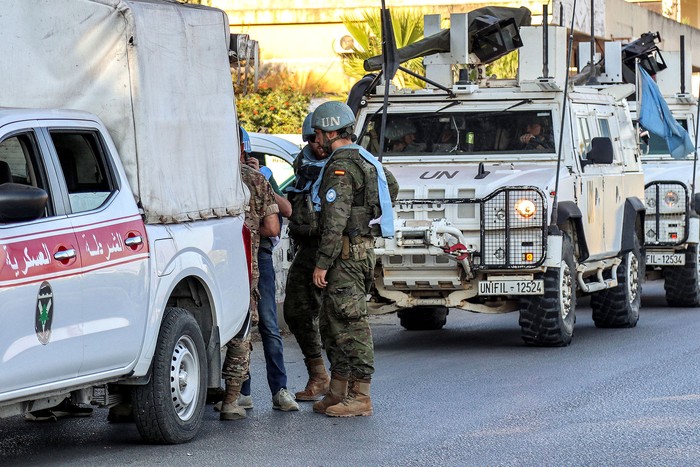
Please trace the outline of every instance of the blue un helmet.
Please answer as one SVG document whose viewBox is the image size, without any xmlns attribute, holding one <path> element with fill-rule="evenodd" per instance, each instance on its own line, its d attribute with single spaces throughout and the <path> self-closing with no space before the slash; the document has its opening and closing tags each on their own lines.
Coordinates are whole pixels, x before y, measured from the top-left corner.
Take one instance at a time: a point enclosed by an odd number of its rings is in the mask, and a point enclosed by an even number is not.
<svg viewBox="0 0 700 467">
<path fill-rule="evenodd" d="M 355 122 L 355 117 L 353 112 L 347 104 L 336 101 L 329 101 L 320 105 L 313 113 L 311 125 L 314 129 L 318 129 L 325 132 L 347 129 L 347 133 L 351 133 Z"/>
<path fill-rule="evenodd" d="M 250 138 L 248 132 L 241 126 L 239 126 L 239 132 L 240 142 L 243 146 L 243 151 L 247 153 L 251 153 L 252 149 Z"/>
<path fill-rule="evenodd" d="M 313 116 L 313 111 L 306 116 L 303 122 L 302 129 L 302 140 L 307 143 L 310 137 L 315 135 L 314 130 L 311 125 Z"/>
</svg>

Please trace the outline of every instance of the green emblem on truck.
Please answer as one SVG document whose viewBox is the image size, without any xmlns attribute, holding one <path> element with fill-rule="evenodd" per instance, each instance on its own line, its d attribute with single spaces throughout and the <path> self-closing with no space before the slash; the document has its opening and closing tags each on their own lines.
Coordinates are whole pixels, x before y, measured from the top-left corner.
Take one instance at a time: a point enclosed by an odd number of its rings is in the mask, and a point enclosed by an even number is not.
<svg viewBox="0 0 700 467">
<path fill-rule="evenodd" d="M 44 345 L 48 344 L 50 339 L 53 314 L 53 296 L 52 289 L 48 282 L 43 282 L 39 290 L 35 318 L 35 329 L 37 337 L 40 343 Z"/>
</svg>

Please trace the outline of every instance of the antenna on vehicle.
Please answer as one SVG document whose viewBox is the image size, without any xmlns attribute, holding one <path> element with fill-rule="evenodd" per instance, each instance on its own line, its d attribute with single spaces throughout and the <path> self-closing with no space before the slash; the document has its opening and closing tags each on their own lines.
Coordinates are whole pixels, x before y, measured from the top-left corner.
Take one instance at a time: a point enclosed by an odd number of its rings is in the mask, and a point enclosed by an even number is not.
<svg viewBox="0 0 700 467">
<path fill-rule="evenodd" d="M 558 154 L 555 181 L 555 187 L 552 205 L 552 210 L 550 227 L 557 227 L 558 215 L 558 202 L 560 174 L 562 155 L 563 140 L 564 128 L 566 119 L 564 118 L 566 110 L 567 101 L 569 86 L 569 77 L 568 68 L 571 60 L 574 36 L 574 23 L 576 8 L 576 0 L 573 0 L 571 24 L 569 30 L 569 39 L 567 49 L 567 53 L 566 64 L 567 70 L 565 78 L 563 103 L 562 104 L 561 118 L 559 140 L 557 154 Z"/>
<path fill-rule="evenodd" d="M 595 50 L 596 46 L 595 39 L 595 25 L 594 21 L 595 17 L 595 0 L 591 0 L 591 12 L 590 19 L 591 23 L 590 32 L 590 71 L 590 75 L 588 79 L 586 84 L 592 85 L 593 84 L 599 84 L 596 76 L 595 57 Z"/>
<path fill-rule="evenodd" d="M 384 80 L 384 92 L 383 107 L 380 130 L 380 136 L 379 140 L 381 143 L 378 149 L 377 159 L 381 162 L 383 153 L 383 143 L 385 140 L 385 135 L 388 107 L 388 101 L 390 88 L 390 84 L 400 66 L 399 60 L 390 12 L 385 5 L 385 0 L 382 0 L 381 17 L 382 45 L 382 55 L 383 59 L 382 68 L 382 73 Z"/>
<path fill-rule="evenodd" d="M 685 36 L 680 34 L 680 93 L 685 95 Z"/>
<path fill-rule="evenodd" d="M 700 119 L 700 88 L 699 86 L 698 97 L 698 102 L 696 106 L 696 118 L 694 124 L 695 128 L 694 147 L 693 174 L 691 181 L 690 196 L 691 194 L 690 203 L 691 211 L 696 209 L 695 195 L 696 177 L 696 173 L 698 157 L 698 130 L 699 128 L 698 123 L 698 119 Z M 681 36 L 681 43 L 683 46 L 683 36 Z M 681 64 L 685 63 L 684 62 L 683 57 L 681 60 Z"/>
<path fill-rule="evenodd" d="M 548 55 L 548 5 L 544 3 L 543 8 L 543 67 L 542 78 L 549 78 Z"/>
</svg>

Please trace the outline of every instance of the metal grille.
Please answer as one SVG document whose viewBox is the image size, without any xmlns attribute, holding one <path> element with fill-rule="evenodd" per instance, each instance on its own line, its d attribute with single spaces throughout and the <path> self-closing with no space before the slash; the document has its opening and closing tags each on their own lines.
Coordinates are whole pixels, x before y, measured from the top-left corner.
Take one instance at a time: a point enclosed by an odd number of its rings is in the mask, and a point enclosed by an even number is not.
<svg viewBox="0 0 700 467">
<path fill-rule="evenodd" d="M 481 246 L 481 268 L 488 268 L 524 269 L 538 266 L 545 260 L 546 230 L 546 216 L 543 194 L 537 189 L 503 188 L 481 202 L 482 217 Z"/>
<path fill-rule="evenodd" d="M 686 187 L 682 183 L 676 182 L 660 181 L 648 184 L 645 189 L 646 214 L 645 219 L 645 244 L 650 245 L 663 245 L 670 246 L 682 244 L 687 240 L 688 216 L 688 196 Z"/>
</svg>

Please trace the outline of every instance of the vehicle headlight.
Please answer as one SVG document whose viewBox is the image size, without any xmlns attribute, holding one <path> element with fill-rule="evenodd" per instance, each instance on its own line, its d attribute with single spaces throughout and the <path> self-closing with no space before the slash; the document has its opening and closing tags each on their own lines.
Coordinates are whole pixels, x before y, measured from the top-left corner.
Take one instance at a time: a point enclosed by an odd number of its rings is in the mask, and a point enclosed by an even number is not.
<svg viewBox="0 0 700 467">
<path fill-rule="evenodd" d="M 671 208 L 675 207 L 678 203 L 680 199 L 680 198 L 677 192 L 672 190 L 670 190 L 665 193 L 663 199 L 666 205 L 670 208 Z"/>
<path fill-rule="evenodd" d="M 515 205 L 515 211 L 522 217 L 528 219 L 535 215 L 536 211 L 536 206 L 531 200 L 527 199 L 520 199 Z"/>
</svg>

